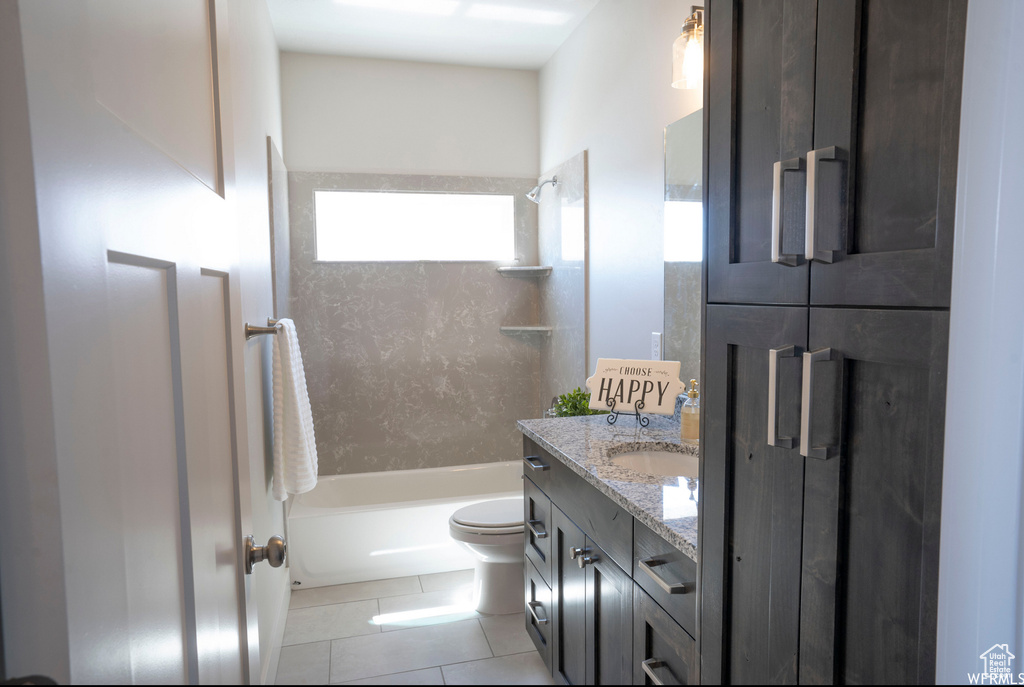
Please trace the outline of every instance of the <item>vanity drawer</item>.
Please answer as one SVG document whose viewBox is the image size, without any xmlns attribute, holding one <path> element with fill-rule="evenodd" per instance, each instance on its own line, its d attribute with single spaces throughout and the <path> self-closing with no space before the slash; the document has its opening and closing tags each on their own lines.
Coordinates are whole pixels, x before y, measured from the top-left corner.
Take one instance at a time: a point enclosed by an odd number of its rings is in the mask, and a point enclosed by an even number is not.
<svg viewBox="0 0 1024 687">
<path fill-rule="evenodd" d="M 551 556 L 552 537 L 550 533 L 552 521 L 551 508 L 551 500 L 527 477 L 523 480 L 524 488 L 524 534 L 525 556 L 536 568 L 546 583 L 550 586 Z"/>
<path fill-rule="evenodd" d="M 548 669 L 550 674 L 552 662 L 552 640 L 553 636 L 552 621 L 551 592 L 550 588 L 530 562 L 525 563 L 525 624 L 527 632 Z"/>
<path fill-rule="evenodd" d="M 631 569 L 633 549 L 633 517 L 562 462 L 524 435 L 524 474 L 582 530 L 596 542 L 616 564 L 624 570 Z"/>
<path fill-rule="evenodd" d="M 696 634 L 696 590 L 697 570 L 695 561 L 672 546 L 639 521 L 634 522 L 633 578 L 664 610 L 690 634 Z"/>
<path fill-rule="evenodd" d="M 632 685 L 660 684 L 669 685 L 699 685 L 699 670 L 696 643 L 692 636 L 677 623 L 641 588 L 634 587 L 633 646 L 633 674 Z"/>
<path fill-rule="evenodd" d="M 559 461 L 528 437 L 523 436 L 523 473 L 527 477 L 544 492 L 548 492 L 552 466 Z"/>
</svg>

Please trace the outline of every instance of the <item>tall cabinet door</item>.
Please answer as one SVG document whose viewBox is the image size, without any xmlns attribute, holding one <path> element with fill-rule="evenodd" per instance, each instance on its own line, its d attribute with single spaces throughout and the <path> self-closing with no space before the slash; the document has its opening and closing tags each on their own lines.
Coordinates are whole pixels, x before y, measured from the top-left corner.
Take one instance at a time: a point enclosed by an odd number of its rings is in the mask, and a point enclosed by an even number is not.
<svg viewBox="0 0 1024 687">
<path fill-rule="evenodd" d="M 552 672 L 556 680 L 564 684 L 585 684 L 587 675 L 586 624 L 587 620 L 586 585 L 586 573 L 571 556 L 579 556 L 587 547 L 587 537 L 558 507 L 551 506 L 552 543 L 552 608 L 554 612 L 554 634 L 552 664 Z"/>
<path fill-rule="evenodd" d="M 811 308 L 808 363 L 804 370 L 809 415 L 806 469 L 801 598 L 800 681 L 806 683 L 893 684 L 934 682 L 939 529 L 948 325 L 947 312 Z"/>
<path fill-rule="evenodd" d="M 806 154 L 808 166 L 807 258 L 811 258 L 811 304 L 864 306 L 949 307 L 956 185 L 957 149 L 967 0 L 831 0 L 819 4 L 813 151 Z"/>
<path fill-rule="evenodd" d="M 807 338 L 807 308 L 760 306 L 708 305 L 705 362 L 702 498 L 701 680 L 712 683 L 796 684 L 797 677 L 804 458 L 799 454 L 801 357 Z M 769 426 L 775 435 L 769 445 Z"/>
<path fill-rule="evenodd" d="M 802 158 L 813 145 L 815 30 L 816 0 L 726 0 L 715 4 L 706 28 L 709 56 L 710 97 L 707 105 L 708 137 L 708 302 L 807 304 L 809 266 L 804 262 L 805 168 Z"/>
</svg>

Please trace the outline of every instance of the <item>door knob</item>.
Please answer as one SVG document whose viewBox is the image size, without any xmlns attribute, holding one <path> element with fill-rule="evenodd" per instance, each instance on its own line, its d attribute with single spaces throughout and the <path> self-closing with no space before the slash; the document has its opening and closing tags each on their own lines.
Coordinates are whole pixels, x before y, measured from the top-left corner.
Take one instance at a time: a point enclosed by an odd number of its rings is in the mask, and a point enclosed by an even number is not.
<svg viewBox="0 0 1024 687">
<path fill-rule="evenodd" d="M 247 535 L 244 540 L 245 570 L 246 574 L 251 574 L 255 564 L 265 560 L 274 568 L 280 567 L 285 561 L 287 550 L 286 544 L 283 538 L 279 536 L 271 536 L 266 546 L 257 546 L 253 535 Z"/>
<path fill-rule="evenodd" d="M 578 547 L 569 546 L 569 555 L 571 560 L 576 560 L 580 555 L 584 553 L 585 549 Z"/>
</svg>

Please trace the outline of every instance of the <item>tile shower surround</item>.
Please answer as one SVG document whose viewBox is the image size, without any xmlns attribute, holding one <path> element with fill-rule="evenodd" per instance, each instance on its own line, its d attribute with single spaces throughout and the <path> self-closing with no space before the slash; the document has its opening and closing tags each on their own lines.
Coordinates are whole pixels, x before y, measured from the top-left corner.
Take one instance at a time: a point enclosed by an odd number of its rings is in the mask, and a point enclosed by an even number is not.
<svg viewBox="0 0 1024 687">
<path fill-rule="evenodd" d="M 516 198 L 516 239 L 518 264 L 537 264 L 537 207 L 524 196 L 537 182 L 528 179 L 295 172 L 288 172 L 291 233 L 291 310 L 301 344 L 316 434 L 320 475 L 437 467 L 519 459 L 522 441 L 514 423 L 521 418 L 539 417 L 540 359 L 544 336 L 508 336 L 499 332 L 500 325 L 533 325 L 539 320 L 539 280 L 499 277 L 492 262 L 337 263 L 315 262 L 313 190 L 390 190 L 513 194 Z"/>
</svg>

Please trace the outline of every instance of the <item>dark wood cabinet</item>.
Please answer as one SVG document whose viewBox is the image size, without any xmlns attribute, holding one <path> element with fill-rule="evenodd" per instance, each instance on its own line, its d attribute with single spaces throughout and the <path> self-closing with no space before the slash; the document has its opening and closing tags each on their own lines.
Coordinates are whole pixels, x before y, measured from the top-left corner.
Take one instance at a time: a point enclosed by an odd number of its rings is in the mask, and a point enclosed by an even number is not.
<svg viewBox="0 0 1024 687">
<path fill-rule="evenodd" d="M 695 629 L 696 563 L 645 526 L 530 439 L 524 437 L 524 454 L 532 464 L 547 466 L 524 479 L 525 515 L 536 522 L 536 532 L 525 532 L 527 630 L 558 684 L 646 684 L 641 663 L 633 650 L 665 654 L 671 674 L 680 675 L 685 684 L 694 684 L 699 671 L 696 643 L 689 632 Z M 655 574 L 643 573 L 640 562 L 658 568 Z M 637 618 L 643 618 L 645 630 L 637 634 Z M 667 606 L 663 610 L 651 599 L 652 595 Z M 532 480 L 534 476 L 544 483 L 544 490 Z M 650 588 L 651 594 L 645 593 L 641 584 Z M 655 608 L 663 615 L 654 618 Z M 637 600 L 642 593 L 648 601 Z"/>
<path fill-rule="evenodd" d="M 565 684 L 585 684 L 588 671 L 587 664 L 587 601 L 585 572 L 570 555 L 570 551 L 582 551 L 587 548 L 587 537 L 559 508 L 553 508 L 553 526 L 552 591 L 555 613 L 555 646 L 552 663 L 553 677 Z"/>
<path fill-rule="evenodd" d="M 737 683 L 796 684 L 799 642 L 802 516 L 804 460 L 799 451 L 801 359 L 807 340 L 807 308 L 792 307 L 708 305 L 705 356 L 702 504 L 702 674 L 710 681 L 722 680 Z M 769 405 L 774 394 L 777 420 L 776 447 L 768 444 Z M 794 347 L 776 364 L 776 380 L 771 379 L 769 351 Z M 769 390 L 769 381 L 778 381 L 778 389 Z"/>
<path fill-rule="evenodd" d="M 814 351 L 830 350 L 829 360 L 815 363 L 810 388 L 815 409 L 809 429 L 812 446 L 827 450 L 827 457 L 806 459 L 804 510 L 800 669 L 801 681 L 814 683 L 895 684 L 935 682 L 937 618 L 938 554 L 949 313 L 938 311 L 864 310 L 811 308 L 808 346 Z"/>
<path fill-rule="evenodd" d="M 553 511 L 553 576 L 552 593 L 554 612 L 555 639 L 552 666 L 553 675 L 566 684 L 629 684 L 632 678 L 632 579 L 613 562 L 601 548 L 556 507 Z"/>
<path fill-rule="evenodd" d="M 709 305 L 707 311 L 703 502 L 702 674 L 733 683 L 793 684 L 852 683 L 926 683 L 934 680 L 939 527 L 948 314 L 944 311 L 842 309 Z M 774 423 L 776 445 L 769 444 L 769 428 Z"/>
<path fill-rule="evenodd" d="M 582 554 L 586 579 L 586 644 L 588 652 L 586 684 L 622 685 L 630 683 L 633 675 L 632 668 L 633 579 L 614 563 L 589 537 L 586 550 Z"/>
<path fill-rule="evenodd" d="M 660 684 L 665 685 L 697 685 L 698 679 L 696 642 L 686 631 L 641 588 L 637 586 L 634 593 L 633 642 L 634 665 L 632 679 L 634 685 Z"/>
<path fill-rule="evenodd" d="M 706 682 L 808 683 L 925 683 L 934 681 L 939 527 L 948 329 L 959 118 L 966 0 L 711 0 L 708 17 L 708 244 L 702 445 L 701 673 Z"/>
<path fill-rule="evenodd" d="M 551 671 L 553 646 L 552 635 L 552 614 L 551 591 L 549 585 L 541 576 L 531 561 L 527 560 L 525 564 L 525 591 L 526 629 L 546 667 Z"/>
<path fill-rule="evenodd" d="M 966 0 L 756 0 L 714 0 L 708 10 L 709 87 L 708 120 L 708 302 L 917 307 L 945 308 L 949 303 Z"/>
</svg>

